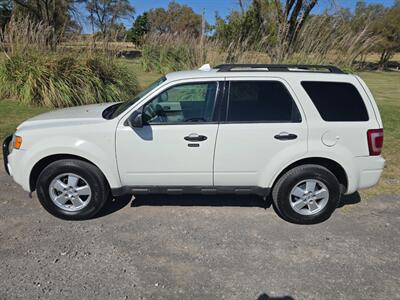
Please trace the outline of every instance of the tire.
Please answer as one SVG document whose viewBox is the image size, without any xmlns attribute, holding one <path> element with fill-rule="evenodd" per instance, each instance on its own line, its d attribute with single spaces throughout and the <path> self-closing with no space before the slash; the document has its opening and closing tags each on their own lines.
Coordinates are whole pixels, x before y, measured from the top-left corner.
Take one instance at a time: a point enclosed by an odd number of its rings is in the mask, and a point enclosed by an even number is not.
<svg viewBox="0 0 400 300">
<path fill-rule="evenodd" d="M 84 220 L 92 218 L 98 213 L 110 197 L 110 188 L 102 172 L 95 166 L 85 161 L 70 159 L 63 159 L 52 163 L 45 167 L 38 177 L 37 184 L 37 194 L 40 202 L 45 209 L 52 215 L 65 220 Z M 51 199 L 62 199 L 58 201 L 54 201 Z M 65 201 L 67 197 L 72 200 Z"/>
<path fill-rule="evenodd" d="M 341 193 L 340 185 L 335 175 L 326 168 L 318 165 L 309 164 L 296 167 L 290 170 L 281 176 L 273 188 L 272 195 L 274 206 L 280 216 L 284 219 L 292 223 L 301 224 L 314 224 L 322 222 L 329 218 L 339 204 Z"/>
</svg>

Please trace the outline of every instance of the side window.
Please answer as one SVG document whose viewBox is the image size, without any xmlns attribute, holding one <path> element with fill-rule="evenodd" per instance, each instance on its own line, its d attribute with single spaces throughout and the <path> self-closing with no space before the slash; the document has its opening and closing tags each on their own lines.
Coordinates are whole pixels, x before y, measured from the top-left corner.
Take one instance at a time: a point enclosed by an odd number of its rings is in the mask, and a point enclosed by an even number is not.
<svg viewBox="0 0 400 300">
<path fill-rule="evenodd" d="M 234 122 L 301 122 L 301 117 L 296 105 L 286 87 L 280 81 L 230 81 L 230 87 L 227 117 L 227 121 Z"/>
<path fill-rule="evenodd" d="M 349 83 L 335 82 L 304 81 L 301 83 L 317 109 L 323 120 L 328 121 L 368 121 L 369 119 L 365 105 L 361 96 L 357 90 L 356 87 Z"/>
<path fill-rule="evenodd" d="M 143 119 L 145 123 L 151 124 L 170 123 L 193 122 L 208 122 L 212 120 L 217 88 L 217 82 L 207 82 L 205 83 L 191 83 L 174 86 L 163 92 L 146 104 L 143 109 Z"/>
</svg>

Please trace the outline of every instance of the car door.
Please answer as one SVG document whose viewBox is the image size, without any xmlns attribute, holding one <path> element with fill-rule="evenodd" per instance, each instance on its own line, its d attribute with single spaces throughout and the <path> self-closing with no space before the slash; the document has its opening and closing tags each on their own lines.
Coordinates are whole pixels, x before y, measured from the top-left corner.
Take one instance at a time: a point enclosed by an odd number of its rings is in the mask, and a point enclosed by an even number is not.
<svg viewBox="0 0 400 300">
<path fill-rule="evenodd" d="M 205 80 L 176 84 L 165 89 L 141 107 L 144 126 L 140 128 L 132 128 L 125 123 L 118 126 L 116 140 L 117 161 L 122 184 L 126 186 L 211 186 L 213 182 L 213 160 L 218 124 L 215 119 L 214 113 L 216 100 L 218 96 L 218 87 L 220 83 L 214 80 Z"/>
<path fill-rule="evenodd" d="M 220 123 L 216 147 L 214 169 L 214 181 L 216 186 L 224 186 L 231 185 L 236 186 L 269 187 L 271 179 L 283 166 L 294 158 L 302 156 L 307 150 L 307 125 L 305 119 L 293 94 L 286 82 L 278 78 L 253 78 L 239 79 L 227 77 L 228 92 L 225 98 L 222 112 L 226 120 Z"/>
</svg>

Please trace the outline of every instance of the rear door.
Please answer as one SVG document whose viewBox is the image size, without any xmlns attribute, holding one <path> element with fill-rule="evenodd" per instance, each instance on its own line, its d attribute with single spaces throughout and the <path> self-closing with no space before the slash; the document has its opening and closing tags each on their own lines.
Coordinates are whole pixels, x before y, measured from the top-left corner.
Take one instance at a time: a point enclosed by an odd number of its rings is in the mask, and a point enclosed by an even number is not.
<svg viewBox="0 0 400 300">
<path fill-rule="evenodd" d="M 303 114 L 299 108 L 296 98 L 286 82 L 278 78 L 261 79 L 257 78 L 236 79 L 227 77 L 228 90 L 225 97 L 221 115 L 223 120 L 220 124 L 216 146 L 214 168 L 214 183 L 218 186 L 249 186 L 268 187 L 271 176 L 284 164 L 295 157 L 299 157 L 307 152 L 307 125 Z"/>
</svg>

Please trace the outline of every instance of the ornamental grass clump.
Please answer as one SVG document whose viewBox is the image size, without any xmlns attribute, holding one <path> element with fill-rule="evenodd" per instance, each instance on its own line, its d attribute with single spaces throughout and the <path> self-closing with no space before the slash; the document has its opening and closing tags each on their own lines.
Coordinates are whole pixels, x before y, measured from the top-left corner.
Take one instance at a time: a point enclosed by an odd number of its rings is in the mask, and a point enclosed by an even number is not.
<svg viewBox="0 0 400 300">
<path fill-rule="evenodd" d="M 0 98 L 10 98 L 25 104 L 29 104 L 52 107 L 63 107 L 95 103 L 129 100 L 137 91 L 137 83 L 136 76 L 123 65 L 112 58 L 102 55 L 92 55 L 84 54 L 78 55 L 38 52 L 33 51 L 30 53 L 16 54 L 2 60 L 0 64 Z"/>
<path fill-rule="evenodd" d="M 64 52 L 46 47 L 46 40 L 48 40 L 48 30 L 41 24 L 34 24 L 26 18 L 22 20 L 12 20 L 0 34 L 0 44 L 3 49 L 3 53 L 0 57 L 0 99 L 11 99 L 26 104 L 53 107 L 63 107 L 104 102 L 123 101 L 131 99 L 138 89 L 137 80 L 135 74 L 113 56 L 101 51 L 93 52 L 89 50 Z"/>
</svg>

